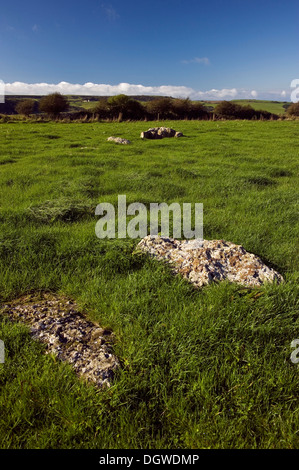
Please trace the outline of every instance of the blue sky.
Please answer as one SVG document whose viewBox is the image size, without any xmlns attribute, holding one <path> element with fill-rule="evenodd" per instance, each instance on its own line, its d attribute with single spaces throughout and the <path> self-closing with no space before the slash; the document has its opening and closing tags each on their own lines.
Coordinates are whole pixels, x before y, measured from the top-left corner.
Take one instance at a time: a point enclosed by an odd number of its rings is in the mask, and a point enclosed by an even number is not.
<svg viewBox="0 0 299 470">
<path fill-rule="evenodd" d="M 149 1 L 89 0 L 82 2 L 66 0 L 44 2 L 33 0 L 23 1 L 16 0 L 0 5 L 0 79 L 5 82 L 6 93 L 25 94 L 42 94 L 58 90 L 63 93 L 80 94 L 159 94 L 185 97 L 189 96 L 193 99 L 218 99 L 248 98 L 290 100 L 291 81 L 299 77 L 299 2 L 292 0 L 208 0 L 153 0 Z"/>
</svg>

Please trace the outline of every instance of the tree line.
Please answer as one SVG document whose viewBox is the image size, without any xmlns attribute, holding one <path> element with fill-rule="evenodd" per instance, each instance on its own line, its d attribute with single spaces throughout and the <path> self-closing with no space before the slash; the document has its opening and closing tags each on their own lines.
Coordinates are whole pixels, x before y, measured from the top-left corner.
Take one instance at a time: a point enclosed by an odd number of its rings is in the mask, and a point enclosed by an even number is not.
<svg viewBox="0 0 299 470">
<path fill-rule="evenodd" d="M 37 112 L 44 113 L 51 119 L 57 119 L 63 114 L 67 113 L 67 117 L 77 119 L 84 117 L 102 120 L 155 120 L 206 119 L 279 119 L 278 115 L 262 110 L 256 110 L 249 105 L 242 105 L 227 101 L 222 101 L 213 109 L 208 108 L 200 102 L 192 101 L 188 98 L 183 99 L 166 97 L 158 97 L 143 103 L 124 94 L 113 96 L 106 98 L 100 98 L 92 109 L 68 112 L 69 106 L 67 98 L 63 95 L 57 92 L 42 97 L 38 102 L 32 99 L 25 99 L 18 102 L 15 107 L 16 112 L 27 117 Z M 299 103 L 293 103 L 287 110 L 287 115 L 292 116 L 299 116 Z"/>
</svg>

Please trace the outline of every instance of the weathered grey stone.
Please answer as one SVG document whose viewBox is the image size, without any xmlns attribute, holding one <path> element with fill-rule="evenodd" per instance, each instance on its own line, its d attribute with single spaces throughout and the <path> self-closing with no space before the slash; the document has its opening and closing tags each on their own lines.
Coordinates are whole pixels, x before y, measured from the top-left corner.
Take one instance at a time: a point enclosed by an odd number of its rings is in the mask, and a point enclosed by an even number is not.
<svg viewBox="0 0 299 470">
<path fill-rule="evenodd" d="M 146 131 L 142 132 L 141 133 L 140 137 L 143 139 L 147 138 L 148 139 L 159 139 L 167 137 L 180 137 L 184 135 L 180 132 L 176 132 L 173 128 L 159 127 L 155 127 L 157 128 L 151 128 Z"/>
<path fill-rule="evenodd" d="M 170 263 L 175 273 L 179 273 L 198 288 L 209 283 L 226 279 L 231 282 L 235 282 L 242 285 L 253 287 L 258 287 L 265 283 L 282 282 L 283 278 L 280 274 L 265 265 L 257 256 L 246 251 L 243 246 L 234 244 L 223 240 L 185 240 L 181 241 L 171 238 L 156 236 L 147 236 L 137 245 L 137 249 L 144 251 L 155 257 L 159 260 L 164 260 Z"/>
<path fill-rule="evenodd" d="M 38 298 L 33 295 L 17 299 L 3 307 L 0 312 L 8 316 L 11 320 L 25 323 L 29 326 L 32 337 L 46 344 L 46 353 L 54 353 L 60 360 L 69 362 L 79 376 L 91 382 L 100 387 L 110 386 L 115 371 L 119 366 L 119 360 L 112 354 L 113 333 L 86 319 L 75 303 L 62 296 L 57 296 L 44 293 L 40 294 Z"/>
<path fill-rule="evenodd" d="M 107 141 L 113 141 L 120 144 L 130 144 L 131 142 L 129 140 L 118 137 L 111 136 L 107 138 Z"/>
</svg>

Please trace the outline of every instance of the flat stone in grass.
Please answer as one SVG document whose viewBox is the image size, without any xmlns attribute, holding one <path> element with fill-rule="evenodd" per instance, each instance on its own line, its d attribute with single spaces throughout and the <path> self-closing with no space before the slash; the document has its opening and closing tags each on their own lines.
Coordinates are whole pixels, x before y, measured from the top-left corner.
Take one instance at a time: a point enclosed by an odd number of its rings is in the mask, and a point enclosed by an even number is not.
<svg viewBox="0 0 299 470">
<path fill-rule="evenodd" d="M 246 251 L 243 246 L 234 244 L 223 240 L 178 240 L 170 238 L 157 236 L 147 236 L 137 245 L 137 249 L 144 251 L 155 257 L 159 260 L 164 260 L 170 263 L 175 273 L 179 273 L 198 288 L 212 282 L 226 280 L 250 287 L 259 287 L 265 283 L 282 282 L 283 278 L 280 274 L 265 265 L 260 258 L 253 254 Z"/>
<path fill-rule="evenodd" d="M 132 143 L 129 140 L 118 137 L 111 136 L 107 138 L 107 141 L 113 141 L 117 143 L 126 145 Z"/>
<path fill-rule="evenodd" d="M 21 322 L 29 326 L 32 337 L 46 344 L 46 353 L 54 353 L 59 359 L 70 363 L 78 375 L 99 387 L 110 386 L 114 375 L 114 371 L 119 367 L 119 362 L 112 352 L 113 333 L 86 319 L 74 302 L 65 297 L 47 293 L 25 296 L 11 302 L 0 309 L 0 313 L 6 315 L 13 321 Z"/>
</svg>

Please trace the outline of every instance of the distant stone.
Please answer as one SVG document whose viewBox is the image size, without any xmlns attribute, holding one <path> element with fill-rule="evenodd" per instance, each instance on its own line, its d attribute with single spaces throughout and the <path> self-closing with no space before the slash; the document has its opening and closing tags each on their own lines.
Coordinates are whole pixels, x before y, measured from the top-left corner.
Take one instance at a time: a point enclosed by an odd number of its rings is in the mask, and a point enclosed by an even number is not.
<svg viewBox="0 0 299 470">
<path fill-rule="evenodd" d="M 174 137 L 176 133 L 177 132 L 173 129 L 172 128 L 160 127 L 161 128 L 157 128 L 157 133 L 163 137 Z"/>
<path fill-rule="evenodd" d="M 148 129 L 150 130 L 141 133 L 140 137 L 143 139 L 162 139 L 162 135 L 158 134 L 158 133 L 151 129 Z"/>
<path fill-rule="evenodd" d="M 113 141 L 120 144 L 130 144 L 131 142 L 129 140 L 118 137 L 111 136 L 107 138 L 107 141 Z"/>
<path fill-rule="evenodd" d="M 147 236 L 137 245 L 137 249 L 141 250 L 160 260 L 164 260 L 171 265 L 175 273 L 179 273 L 185 278 L 197 287 L 201 287 L 212 282 L 226 280 L 250 287 L 259 287 L 265 283 L 282 282 L 283 278 L 280 274 L 265 265 L 258 256 L 246 251 L 243 246 L 234 244 L 223 240 L 178 240 L 166 237 L 154 236 Z"/>
<path fill-rule="evenodd" d="M 180 137 L 184 135 L 180 132 L 178 132 L 171 128 L 161 127 L 157 127 L 155 128 L 151 128 L 146 131 L 140 133 L 142 134 L 139 136 L 143 139 L 159 139 L 167 137 Z"/>
</svg>

